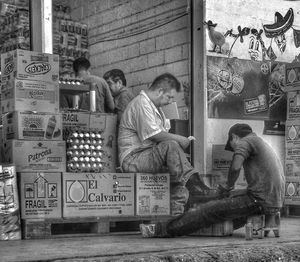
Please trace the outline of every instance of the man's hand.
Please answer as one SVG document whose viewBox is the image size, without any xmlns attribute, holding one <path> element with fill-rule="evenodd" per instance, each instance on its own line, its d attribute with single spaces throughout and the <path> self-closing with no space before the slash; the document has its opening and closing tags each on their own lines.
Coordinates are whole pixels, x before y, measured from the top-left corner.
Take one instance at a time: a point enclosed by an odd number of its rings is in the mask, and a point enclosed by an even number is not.
<svg viewBox="0 0 300 262">
<path fill-rule="evenodd" d="M 187 138 L 183 136 L 181 137 L 180 138 L 178 142 L 180 146 L 184 149 L 188 148 L 189 144 L 190 146 L 190 141 L 192 141 Z"/>
<path fill-rule="evenodd" d="M 234 188 L 232 187 L 229 188 L 227 185 L 223 186 L 220 184 L 219 184 L 217 189 L 217 193 L 221 195 L 229 195 L 229 192 Z"/>
</svg>

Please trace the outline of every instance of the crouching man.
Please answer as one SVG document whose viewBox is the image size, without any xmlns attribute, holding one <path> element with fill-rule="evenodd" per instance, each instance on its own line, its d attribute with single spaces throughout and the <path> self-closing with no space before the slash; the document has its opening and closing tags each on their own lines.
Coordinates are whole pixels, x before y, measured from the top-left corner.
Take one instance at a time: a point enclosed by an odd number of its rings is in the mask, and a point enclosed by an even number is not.
<svg viewBox="0 0 300 262">
<path fill-rule="evenodd" d="M 225 149 L 234 152 L 226 186 L 219 187 L 219 192 L 222 198 L 199 204 L 196 208 L 190 209 L 182 215 L 168 221 L 149 225 L 141 224 L 140 227 L 143 237 L 173 237 L 187 235 L 205 227 L 232 219 L 234 228 L 235 229 L 245 225 L 247 216 L 257 214 L 267 214 L 279 211 L 283 204 L 285 189 L 285 181 L 283 168 L 279 159 L 271 147 L 261 138 L 254 133 L 249 125 L 245 124 L 236 124 L 230 128 L 228 135 L 228 140 Z M 240 173 L 242 166 L 244 169 L 245 177 L 248 185 L 246 190 L 236 194 L 234 190 L 234 185 Z"/>
</svg>

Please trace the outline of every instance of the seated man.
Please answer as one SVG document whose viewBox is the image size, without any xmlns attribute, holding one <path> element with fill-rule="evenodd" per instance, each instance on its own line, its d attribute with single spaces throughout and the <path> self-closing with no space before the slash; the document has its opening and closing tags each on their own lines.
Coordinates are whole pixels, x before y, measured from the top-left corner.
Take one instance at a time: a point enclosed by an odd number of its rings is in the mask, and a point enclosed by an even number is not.
<svg viewBox="0 0 300 262">
<path fill-rule="evenodd" d="M 183 213 L 189 196 L 188 190 L 193 193 L 202 192 L 209 189 L 204 183 L 202 178 L 196 170 L 189 163 L 183 150 L 189 146 L 191 139 L 180 135 L 168 133 L 170 126 L 170 121 L 166 119 L 161 107 L 172 102 L 176 93 L 180 91 L 181 86 L 179 81 L 171 74 L 166 73 L 157 77 L 146 91 L 142 90 L 129 104 L 125 110 L 121 119 L 118 138 L 119 158 L 123 172 L 134 172 L 157 173 L 166 172 L 166 167 L 170 173 L 171 187 L 171 211 L 172 215 L 178 215 Z"/>
<path fill-rule="evenodd" d="M 225 187 L 220 187 L 220 193 L 223 194 L 223 198 L 199 204 L 196 208 L 192 208 L 182 215 L 168 221 L 149 225 L 141 224 L 140 229 L 144 237 L 172 237 L 190 234 L 201 228 L 205 227 L 231 219 L 235 230 L 245 224 L 247 216 L 257 214 L 266 214 L 278 211 L 282 207 L 285 193 L 285 181 L 283 168 L 279 159 L 271 147 L 261 138 L 254 133 L 249 125 L 245 124 L 236 124 L 230 128 L 227 143 L 225 149 L 234 152 L 232 162 L 229 171 L 227 183 Z M 247 190 L 239 194 L 234 192 L 230 193 L 240 173 L 242 165 L 244 169 L 246 180 L 248 184 Z"/>
<path fill-rule="evenodd" d="M 80 78 L 84 80 L 85 84 L 89 84 L 94 83 L 96 86 L 96 112 L 104 113 L 109 112 L 113 112 L 114 108 L 114 101 L 108 85 L 106 81 L 102 78 L 95 75 L 90 74 L 89 70 L 91 66 L 89 60 L 83 57 L 81 57 L 74 60 L 73 65 L 73 69 L 75 73 L 75 76 Z M 79 109 L 86 110 L 90 111 L 90 97 L 88 92 L 86 93 L 80 94 L 79 103 Z M 70 102 L 73 99 L 68 96 L 62 96 L 60 99 L 60 108 L 70 107 Z"/>
<path fill-rule="evenodd" d="M 116 69 L 112 69 L 104 74 L 103 78 L 105 79 L 109 86 L 112 95 L 114 99 L 115 108 L 113 112 L 117 114 L 118 122 L 119 124 L 122 115 L 125 109 L 129 103 L 134 97 L 133 93 L 127 87 L 127 82 L 124 74 L 122 70 Z"/>
</svg>

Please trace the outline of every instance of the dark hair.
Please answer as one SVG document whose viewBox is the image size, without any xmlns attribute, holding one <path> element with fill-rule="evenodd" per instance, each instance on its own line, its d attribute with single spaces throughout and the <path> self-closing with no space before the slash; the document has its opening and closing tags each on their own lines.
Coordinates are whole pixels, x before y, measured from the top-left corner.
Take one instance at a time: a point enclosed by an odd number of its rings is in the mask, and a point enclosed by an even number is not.
<svg viewBox="0 0 300 262">
<path fill-rule="evenodd" d="M 243 123 L 238 123 L 234 125 L 229 129 L 228 135 L 228 139 L 224 150 L 233 151 L 232 146 L 231 148 L 230 142 L 232 139 L 232 134 L 235 134 L 241 138 L 242 138 L 248 135 L 253 132 L 252 128 L 247 124 Z"/>
<path fill-rule="evenodd" d="M 80 57 L 75 60 L 74 59 L 73 65 L 73 69 L 76 75 L 77 73 L 78 75 L 78 72 L 82 69 L 87 70 L 89 69 L 91 65 L 89 61 L 89 60 L 84 57 Z"/>
<path fill-rule="evenodd" d="M 127 82 L 123 71 L 119 69 L 113 69 L 108 71 L 104 74 L 103 78 L 107 81 L 110 77 L 112 80 L 112 81 L 116 83 L 119 80 L 121 80 L 124 87 L 125 86 L 127 85 Z"/>
<path fill-rule="evenodd" d="M 178 92 L 180 92 L 181 88 L 181 85 L 177 78 L 173 75 L 169 73 L 165 73 L 161 75 L 160 75 L 154 79 L 154 80 L 149 88 L 149 89 L 154 90 L 155 90 L 162 87 L 164 90 L 165 91 L 172 89 L 174 89 Z M 161 85 L 166 82 L 169 85 Z"/>
</svg>

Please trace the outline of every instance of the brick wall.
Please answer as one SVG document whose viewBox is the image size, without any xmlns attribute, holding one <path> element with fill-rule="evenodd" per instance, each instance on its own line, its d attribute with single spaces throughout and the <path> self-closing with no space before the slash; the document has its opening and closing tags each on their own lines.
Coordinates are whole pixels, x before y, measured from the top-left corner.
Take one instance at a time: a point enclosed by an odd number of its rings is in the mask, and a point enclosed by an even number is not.
<svg viewBox="0 0 300 262">
<path fill-rule="evenodd" d="M 92 66 L 92 70 L 94 74 L 101 76 L 108 70 L 115 68 L 119 68 L 125 72 L 128 84 L 135 94 L 138 94 L 140 90 L 147 88 L 156 76 L 164 72 L 169 72 L 178 77 L 181 82 L 189 82 L 189 25 L 186 0 L 155 0 L 151 1 L 137 0 L 76 0 L 69 2 L 72 9 L 72 18 L 88 24 L 89 32 L 89 42 L 90 58 Z M 176 98 L 180 113 L 181 118 L 185 118 L 186 105 L 184 100 L 183 91 Z M 109 38 L 115 39 L 111 41 L 105 41 Z M 126 35 L 133 35 L 128 37 L 123 37 Z"/>
</svg>

